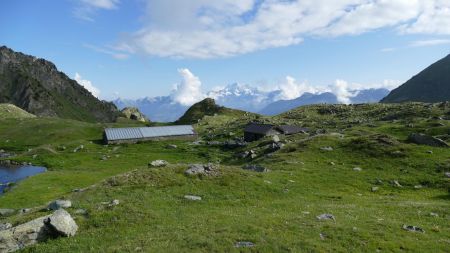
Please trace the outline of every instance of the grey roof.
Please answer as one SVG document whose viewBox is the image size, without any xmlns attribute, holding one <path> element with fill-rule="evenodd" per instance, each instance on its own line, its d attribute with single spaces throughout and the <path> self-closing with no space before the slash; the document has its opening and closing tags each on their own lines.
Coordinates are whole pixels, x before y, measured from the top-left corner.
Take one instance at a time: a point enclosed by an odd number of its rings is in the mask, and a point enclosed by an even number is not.
<svg viewBox="0 0 450 253">
<path fill-rule="evenodd" d="M 244 132 L 260 134 L 266 134 L 275 127 L 273 126 L 275 125 L 264 124 L 254 123 L 250 123 L 245 127 Z"/>
<path fill-rule="evenodd" d="M 172 126 L 150 127 L 126 128 L 109 128 L 105 129 L 106 138 L 110 141 L 119 140 L 141 139 L 146 138 L 151 138 L 164 137 L 177 136 L 194 135 L 195 131 L 191 125 L 180 125 L 178 126 Z"/>
</svg>

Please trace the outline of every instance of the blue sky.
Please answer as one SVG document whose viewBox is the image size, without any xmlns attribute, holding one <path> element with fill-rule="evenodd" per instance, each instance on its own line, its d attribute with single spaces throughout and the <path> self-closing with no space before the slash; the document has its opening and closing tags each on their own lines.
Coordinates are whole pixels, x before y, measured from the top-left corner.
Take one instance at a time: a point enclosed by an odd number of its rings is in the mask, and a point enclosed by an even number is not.
<svg viewBox="0 0 450 253">
<path fill-rule="evenodd" d="M 80 83 L 98 89 L 100 98 L 112 99 L 118 96 L 126 98 L 150 97 L 169 94 L 175 86 L 190 85 L 188 74 L 196 78 L 195 87 L 184 89 L 187 97 L 200 90 L 204 91 L 236 82 L 272 89 L 282 86 L 288 76 L 295 78 L 299 83 L 314 87 L 331 85 L 338 80 L 344 80 L 352 87 L 393 87 L 405 81 L 427 66 L 450 53 L 450 2 L 441 0 L 340 0 L 332 2 L 325 0 L 271 1 L 255 0 L 194 0 L 190 1 L 166 0 L 3 0 L 0 4 L 0 43 L 15 50 L 50 60 L 62 71 L 72 78 L 78 73 L 77 78 Z"/>
</svg>

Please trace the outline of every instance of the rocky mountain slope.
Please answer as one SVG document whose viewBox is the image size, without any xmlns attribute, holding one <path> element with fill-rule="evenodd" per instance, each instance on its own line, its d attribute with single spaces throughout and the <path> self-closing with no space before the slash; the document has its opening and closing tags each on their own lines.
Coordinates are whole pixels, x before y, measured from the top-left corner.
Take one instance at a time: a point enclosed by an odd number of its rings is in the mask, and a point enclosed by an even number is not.
<svg viewBox="0 0 450 253">
<path fill-rule="evenodd" d="M 114 121 L 119 113 L 114 104 L 98 100 L 88 91 L 66 75 L 58 70 L 54 64 L 48 61 L 14 51 L 4 46 L 0 47 L 0 103 L 11 103 L 35 115 L 40 116 L 58 117 L 93 122 L 110 122 Z"/>
<path fill-rule="evenodd" d="M 393 91 L 380 102 L 387 103 L 395 103 L 408 101 L 423 102 L 435 102 L 450 101 L 450 55 L 433 64 Z"/>
<path fill-rule="evenodd" d="M 231 109 L 217 105 L 214 99 L 207 98 L 190 107 L 182 117 L 175 122 L 178 124 L 193 124 L 204 118 L 205 116 L 224 115 L 243 115 L 247 112 Z"/>
</svg>

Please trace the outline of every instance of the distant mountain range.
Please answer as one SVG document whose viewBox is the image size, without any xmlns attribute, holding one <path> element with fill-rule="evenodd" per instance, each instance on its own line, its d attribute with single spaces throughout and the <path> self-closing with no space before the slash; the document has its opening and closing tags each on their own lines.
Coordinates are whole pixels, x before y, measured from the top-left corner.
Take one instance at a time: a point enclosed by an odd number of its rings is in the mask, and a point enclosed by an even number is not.
<svg viewBox="0 0 450 253">
<path fill-rule="evenodd" d="M 305 93 L 298 98 L 291 100 L 280 100 L 281 94 L 281 90 L 268 91 L 264 91 L 251 86 L 234 83 L 223 88 L 208 92 L 206 96 L 214 99 L 218 105 L 240 110 L 267 115 L 275 115 L 303 105 L 316 104 L 321 103 L 334 104 L 339 103 L 337 96 L 330 92 L 326 92 L 315 94 L 309 93 Z M 153 121 L 158 121 L 165 122 L 174 121 L 181 117 L 189 108 L 189 106 L 184 106 L 176 102 L 169 96 L 161 96 L 163 97 L 146 98 L 134 100 L 126 99 L 117 99 L 112 102 L 120 109 L 130 106 L 137 107 L 143 113 Z M 354 91 L 355 96 L 350 98 L 352 103 L 374 103 L 379 101 L 390 92 L 386 89 L 366 89 L 368 90 Z"/>
<path fill-rule="evenodd" d="M 410 101 L 421 102 L 437 102 L 450 101 L 450 55 L 433 64 L 396 89 L 393 90 L 387 97 L 382 100 L 383 103 L 394 103 Z"/>
<path fill-rule="evenodd" d="M 320 94 L 305 93 L 298 98 L 291 100 L 283 100 L 277 101 L 268 105 L 258 113 L 265 115 L 276 115 L 288 111 L 297 107 L 305 105 L 318 104 L 336 104 L 340 103 L 336 95 L 330 92 L 318 93 Z M 355 91 L 355 96 L 350 98 L 352 104 L 369 103 L 377 103 L 389 93 L 388 89 L 381 88 L 379 89 L 370 89 L 358 91 Z"/>
<path fill-rule="evenodd" d="M 0 103 L 8 103 L 13 104 L 35 115 L 42 116 L 56 117 L 73 119 L 82 121 L 99 122 L 110 122 L 115 121 L 119 113 L 115 105 L 111 103 L 99 100 L 83 87 L 58 70 L 54 64 L 46 60 L 16 52 L 4 46 L 0 47 Z"/>
</svg>

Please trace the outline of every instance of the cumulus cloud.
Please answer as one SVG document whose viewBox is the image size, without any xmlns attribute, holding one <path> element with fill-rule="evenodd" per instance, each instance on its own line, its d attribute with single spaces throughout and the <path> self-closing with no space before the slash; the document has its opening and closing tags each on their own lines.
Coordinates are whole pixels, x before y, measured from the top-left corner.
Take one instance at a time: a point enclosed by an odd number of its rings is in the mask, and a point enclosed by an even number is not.
<svg viewBox="0 0 450 253">
<path fill-rule="evenodd" d="M 178 71 L 182 78 L 181 82 L 176 85 L 170 96 L 174 102 L 176 102 L 182 105 L 189 106 L 205 98 L 205 96 L 202 91 L 202 85 L 200 79 L 196 76 L 188 69 L 179 69 Z"/>
<path fill-rule="evenodd" d="M 313 93 L 317 93 L 318 89 L 312 86 L 305 82 L 301 83 L 297 83 L 297 82 L 293 77 L 289 76 L 287 76 L 285 82 L 279 85 L 278 89 L 280 90 L 280 93 L 277 99 L 284 100 L 291 100 L 299 97 L 305 93 L 306 92 Z"/>
<path fill-rule="evenodd" d="M 138 53 L 161 57 L 184 58 L 210 58 L 227 57 L 266 49 L 293 45 L 301 43 L 306 37 L 330 37 L 360 34 L 383 28 L 391 28 L 402 34 L 406 33 L 421 34 L 450 34 L 450 2 L 446 0 L 338 0 L 334 1 L 326 0 L 243 0 L 239 1 L 231 0 L 193 0 L 189 1 L 167 0 L 146 0 L 145 25 L 119 42 L 117 47 L 129 53 Z"/>
<path fill-rule="evenodd" d="M 75 73 L 75 78 L 76 82 L 82 86 L 87 90 L 94 96 L 98 98 L 99 98 L 100 94 L 100 90 L 92 84 L 92 82 L 88 80 L 83 79 L 81 75 L 79 73 Z"/>
<path fill-rule="evenodd" d="M 110 10 L 117 9 L 119 2 L 119 0 L 78 0 L 76 6 L 73 11 L 74 16 L 80 19 L 87 21 L 95 21 L 92 17 L 96 11 L 101 9 L 106 10 Z"/>
</svg>

